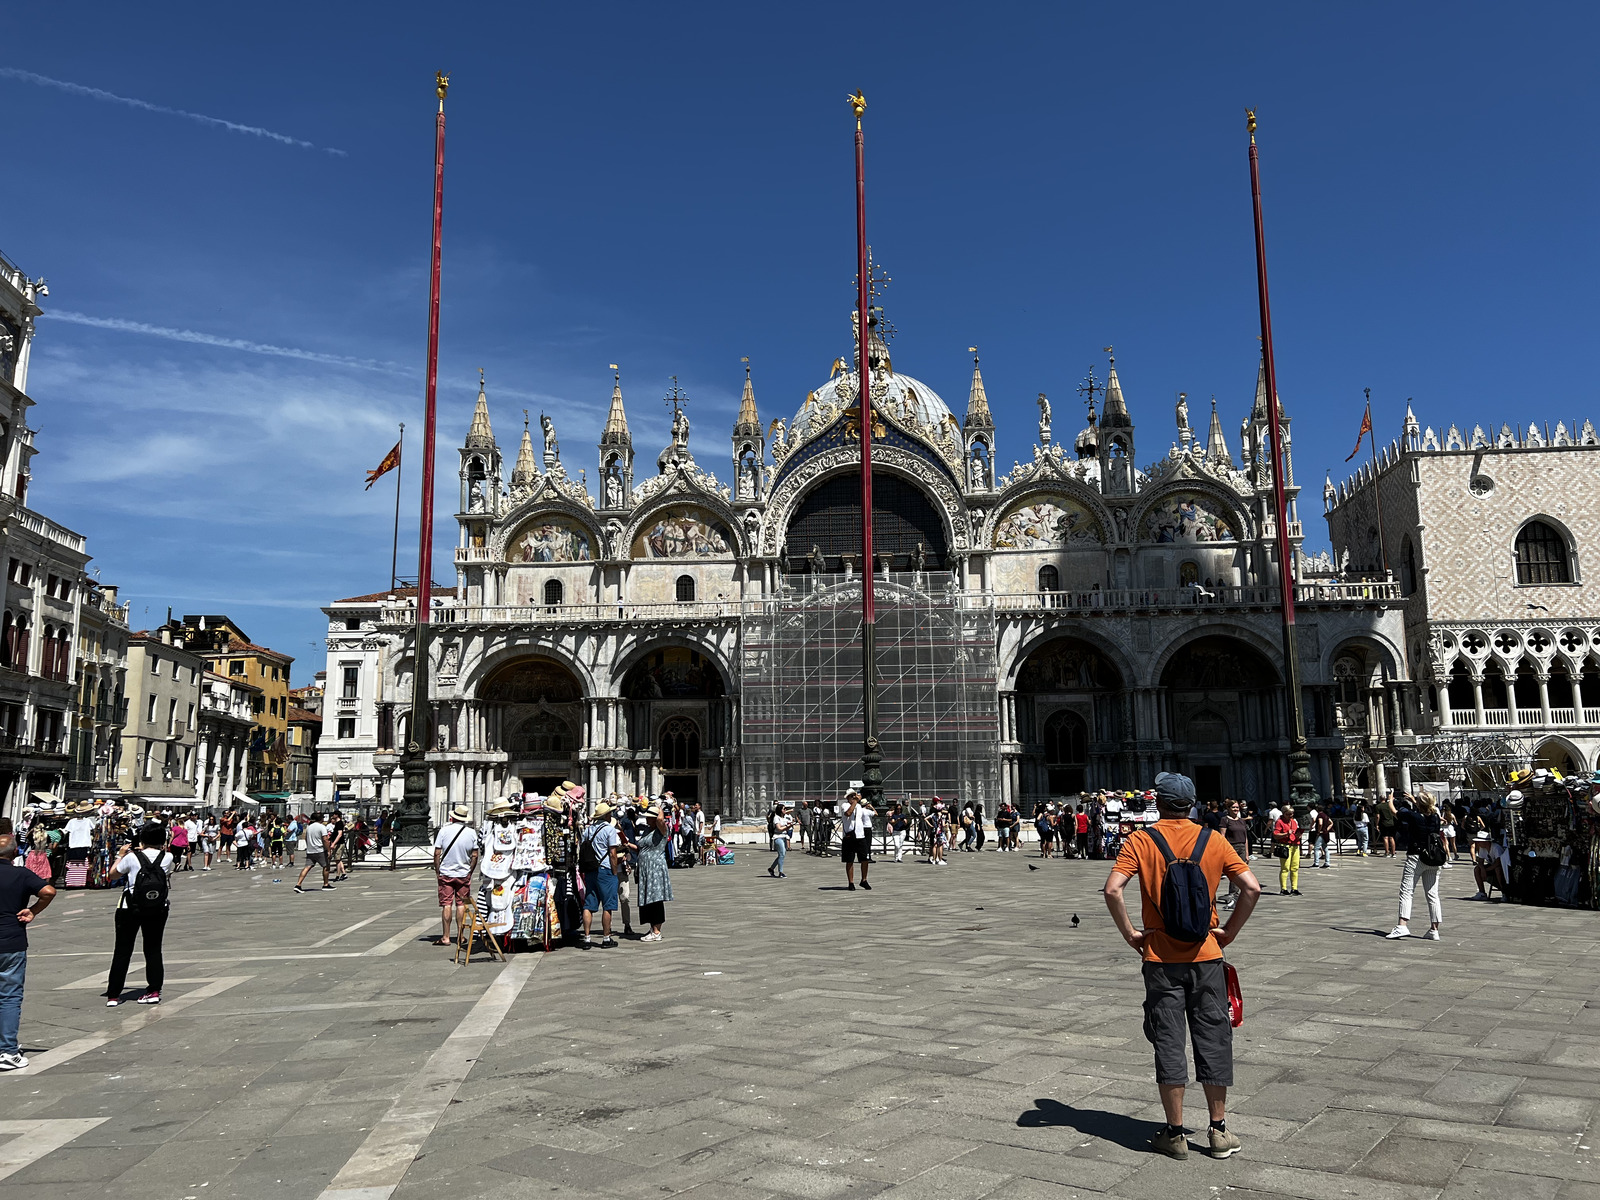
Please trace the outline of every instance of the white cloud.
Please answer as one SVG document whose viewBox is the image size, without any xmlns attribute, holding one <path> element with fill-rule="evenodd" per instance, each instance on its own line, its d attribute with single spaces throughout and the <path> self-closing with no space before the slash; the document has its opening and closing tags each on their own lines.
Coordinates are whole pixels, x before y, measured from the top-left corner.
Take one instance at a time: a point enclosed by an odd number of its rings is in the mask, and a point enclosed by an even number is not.
<svg viewBox="0 0 1600 1200">
<path fill-rule="evenodd" d="M 190 330 L 160 326 L 121 318 L 98 317 L 69 310 L 50 310 L 43 314 L 44 318 L 90 327 L 147 336 L 256 354 L 400 375 L 413 373 L 413 369 L 391 362 L 338 355 L 261 343 Z"/>
<path fill-rule="evenodd" d="M 318 147 L 313 143 L 260 127 L 233 122 L 223 119 L 120 95 L 102 89 L 60 80 L 17 68 L 0 67 L 0 76 L 60 90 L 68 93 L 166 115 L 172 115 L 232 132 L 246 134 L 301 148 L 320 149 L 335 156 L 348 157 L 345 151 L 329 147 Z"/>
</svg>

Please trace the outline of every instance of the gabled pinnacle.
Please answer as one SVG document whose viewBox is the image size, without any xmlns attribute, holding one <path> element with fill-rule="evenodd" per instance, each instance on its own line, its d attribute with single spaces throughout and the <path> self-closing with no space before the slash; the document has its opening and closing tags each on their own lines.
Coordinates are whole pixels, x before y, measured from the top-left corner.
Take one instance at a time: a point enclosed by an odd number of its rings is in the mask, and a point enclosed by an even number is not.
<svg viewBox="0 0 1600 1200">
<path fill-rule="evenodd" d="M 746 378 L 734 431 L 735 436 L 761 436 L 761 426 L 754 396 L 749 367 L 746 363 Z"/>
<path fill-rule="evenodd" d="M 631 436 L 628 427 L 620 384 L 620 372 L 615 376 L 613 393 L 601 440 L 602 444 L 631 444 Z"/>
<path fill-rule="evenodd" d="M 1251 416 L 1252 422 L 1265 423 L 1267 419 L 1267 399 L 1264 356 L 1260 360 L 1258 368 L 1258 378 L 1255 397 Z"/>
<path fill-rule="evenodd" d="M 1206 452 L 1206 458 L 1213 463 L 1225 463 L 1231 468 L 1234 464 L 1225 439 L 1214 395 L 1211 400 L 1212 407 Z"/>
<path fill-rule="evenodd" d="M 495 444 L 489 417 L 483 380 L 480 376 L 480 388 L 466 442 L 469 447 L 480 446 L 491 447 Z"/>
<path fill-rule="evenodd" d="M 531 483 L 536 479 L 539 473 L 532 440 L 526 419 L 518 457 L 511 476 L 512 486 Z"/>
<path fill-rule="evenodd" d="M 978 363 L 978 357 L 974 354 L 974 367 L 964 425 L 965 429 L 993 429 L 994 425 Z"/>
</svg>

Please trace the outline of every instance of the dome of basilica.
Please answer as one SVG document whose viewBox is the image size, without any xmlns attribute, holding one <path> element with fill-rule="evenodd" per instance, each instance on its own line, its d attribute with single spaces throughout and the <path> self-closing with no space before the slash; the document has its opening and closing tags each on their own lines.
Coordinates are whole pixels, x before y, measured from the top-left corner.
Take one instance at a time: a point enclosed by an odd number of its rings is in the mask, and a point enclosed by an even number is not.
<svg viewBox="0 0 1600 1200">
<path fill-rule="evenodd" d="M 885 408 L 903 423 L 913 424 L 931 430 L 955 422 L 955 417 L 940 396 L 928 385 L 912 377 L 891 371 L 887 376 L 887 390 L 885 398 L 877 402 L 877 407 Z M 832 378 L 809 395 L 796 414 L 791 428 L 794 434 L 805 437 L 818 433 L 844 408 L 852 406 L 839 393 L 840 386 L 854 381 L 854 375 L 840 375 Z"/>
</svg>

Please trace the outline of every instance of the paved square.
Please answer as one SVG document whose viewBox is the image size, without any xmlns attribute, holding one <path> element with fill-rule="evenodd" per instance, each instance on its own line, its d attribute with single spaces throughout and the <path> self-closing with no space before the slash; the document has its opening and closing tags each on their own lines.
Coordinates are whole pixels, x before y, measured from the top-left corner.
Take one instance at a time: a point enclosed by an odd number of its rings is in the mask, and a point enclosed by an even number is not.
<svg viewBox="0 0 1600 1200">
<path fill-rule="evenodd" d="M 364 870 L 336 892 L 294 896 L 288 873 L 178 875 L 164 1001 L 158 1009 L 102 1007 L 113 895 L 64 891 L 35 928 L 22 1040 L 35 1065 L 0 1079 L 0 1195 L 142 1198 L 627 1197 L 993 1197 L 1000 1200 L 1106 1194 L 1130 1197 L 1586 1197 L 1600 1195 L 1600 1163 L 1591 1152 L 1600 1087 L 1595 914 L 1473 903 L 1470 869 L 1445 873 L 1445 940 L 1389 942 L 1401 860 L 1351 860 L 1302 875 L 1303 898 L 1266 897 L 1232 953 L 1247 997 L 1229 1122 L 1246 1145 L 1231 1161 L 1157 1159 L 1142 1148 L 1157 1118 L 1137 961 L 1115 935 L 1098 894 L 1106 864 L 956 854 L 950 869 L 879 862 L 872 892 L 845 893 L 838 862 L 791 854 L 787 881 L 767 879 L 764 853 L 740 846 L 736 866 L 676 872 L 665 942 L 458 966 L 424 941 L 438 921 L 429 877 Z M 1189 1126 L 1204 1130 L 1203 1103 L 1193 1090 Z"/>
</svg>

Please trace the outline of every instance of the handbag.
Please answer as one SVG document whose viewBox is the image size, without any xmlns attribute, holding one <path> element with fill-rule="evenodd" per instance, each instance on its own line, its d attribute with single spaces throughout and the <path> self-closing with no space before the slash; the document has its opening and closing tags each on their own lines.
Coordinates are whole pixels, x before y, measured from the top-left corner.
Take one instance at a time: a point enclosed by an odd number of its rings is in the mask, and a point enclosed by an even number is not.
<svg viewBox="0 0 1600 1200">
<path fill-rule="evenodd" d="M 1288 844 L 1279 843 L 1274 846 L 1274 857 L 1285 860 L 1289 858 L 1290 854 L 1290 848 Z"/>
<path fill-rule="evenodd" d="M 1441 842 L 1435 840 L 1427 843 L 1417 852 L 1422 865 L 1432 868 L 1441 867 L 1446 860 L 1446 854 Z"/>
<path fill-rule="evenodd" d="M 1231 1027 L 1237 1028 L 1242 1025 L 1244 1012 L 1243 998 L 1236 970 L 1232 964 L 1225 962 L 1224 969 Z"/>
</svg>

